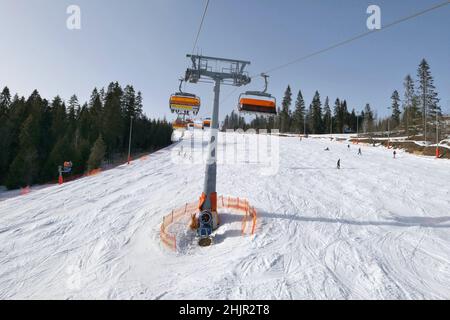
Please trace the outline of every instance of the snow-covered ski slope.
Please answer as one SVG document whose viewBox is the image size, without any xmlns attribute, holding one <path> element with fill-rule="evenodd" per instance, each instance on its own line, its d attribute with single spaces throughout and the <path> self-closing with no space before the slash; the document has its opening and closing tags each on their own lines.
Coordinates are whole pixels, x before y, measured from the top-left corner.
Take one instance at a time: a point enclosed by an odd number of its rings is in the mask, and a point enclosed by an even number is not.
<svg viewBox="0 0 450 320">
<path fill-rule="evenodd" d="M 213 247 L 199 248 L 191 238 L 177 254 L 160 245 L 159 230 L 162 217 L 183 204 L 198 199 L 203 187 L 204 165 L 190 163 L 187 151 L 191 143 L 188 133 L 183 141 L 141 160 L 86 178 L 59 186 L 54 186 L 0 202 L 0 299 L 65 299 L 401 299 L 450 299 L 450 161 L 416 156 L 401 152 L 393 160 L 392 151 L 381 147 L 361 146 L 363 156 L 358 156 L 356 146 L 322 139 L 279 138 L 280 160 L 278 174 L 270 176 L 261 175 L 260 170 L 242 159 L 236 165 L 218 165 L 218 194 L 245 197 L 257 208 L 259 215 L 256 235 L 243 237 L 240 233 L 240 217 L 230 214 L 224 216 L 224 224 L 217 232 Z M 233 142 L 234 134 L 228 134 L 227 139 L 221 133 L 219 143 L 219 159 L 224 147 L 239 145 L 242 141 Z M 336 170 L 336 161 L 341 158 L 342 170 Z M 173 159 L 183 160 L 186 164 L 175 164 Z M 208 137 L 202 137 L 204 145 Z"/>
</svg>

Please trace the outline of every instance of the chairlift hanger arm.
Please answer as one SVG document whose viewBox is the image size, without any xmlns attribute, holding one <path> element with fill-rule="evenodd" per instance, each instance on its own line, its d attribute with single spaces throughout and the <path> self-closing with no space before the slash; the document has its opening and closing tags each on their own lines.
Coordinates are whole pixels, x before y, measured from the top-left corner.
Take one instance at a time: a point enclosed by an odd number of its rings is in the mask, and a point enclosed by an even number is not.
<svg viewBox="0 0 450 320">
<path fill-rule="evenodd" d="M 178 80 L 180 81 L 179 90 L 180 93 L 183 93 L 182 86 L 182 85 L 184 81 L 184 80 L 185 79 L 181 78 Z"/>
<path fill-rule="evenodd" d="M 269 76 L 267 74 L 263 73 L 261 73 L 261 75 L 264 79 L 265 83 L 265 87 L 262 93 L 266 93 L 267 92 L 268 84 L 268 78 Z"/>
</svg>

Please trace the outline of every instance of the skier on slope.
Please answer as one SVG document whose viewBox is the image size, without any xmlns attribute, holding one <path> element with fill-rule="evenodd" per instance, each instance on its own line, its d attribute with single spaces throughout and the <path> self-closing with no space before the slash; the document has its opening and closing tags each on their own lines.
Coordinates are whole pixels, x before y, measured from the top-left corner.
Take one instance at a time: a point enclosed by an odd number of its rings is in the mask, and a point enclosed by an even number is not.
<svg viewBox="0 0 450 320">
<path fill-rule="evenodd" d="M 396 159 L 396 151 L 394 149 L 393 154 L 394 159 Z"/>
<path fill-rule="evenodd" d="M 341 159 L 339 159 L 337 163 L 337 169 L 340 169 L 341 167 L 340 162 L 341 164 Z"/>
<path fill-rule="evenodd" d="M 362 155 L 362 151 L 360 147 L 358 150 L 358 155 Z"/>
</svg>

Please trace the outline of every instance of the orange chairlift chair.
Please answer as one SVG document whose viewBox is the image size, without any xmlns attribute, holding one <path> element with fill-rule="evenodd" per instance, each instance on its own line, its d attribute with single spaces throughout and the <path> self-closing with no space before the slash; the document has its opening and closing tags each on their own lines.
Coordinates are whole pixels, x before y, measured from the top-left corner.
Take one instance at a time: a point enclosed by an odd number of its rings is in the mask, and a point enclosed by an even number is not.
<svg viewBox="0 0 450 320">
<path fill-rule="evenodd" d="M 169 102 L 170 109 L 172 113 L 182 114 L 184 115 L 188 114 L 192 112 L 195 115 L 197 115 L 200 109 L 201 102 L 199 96 L 198 98 L 195 94 L 183 92 L 181 88 L 182 84 L 184 80 L 180 78 L 179 92 L 171 95 Z"/>
<path fill-rule="evenodd" d="M 277 114 L 276 103 L 276 98 L 267 92 L 268 80 L 267 81 L 268 75 L 261 74 L 265 81 L 265 89 L 262 91 L 249 91 L 242 93 L 239 97 L 238 110 L 242 113 L 256 114 L 262 116 L 273 116 Z"/>
</svg>

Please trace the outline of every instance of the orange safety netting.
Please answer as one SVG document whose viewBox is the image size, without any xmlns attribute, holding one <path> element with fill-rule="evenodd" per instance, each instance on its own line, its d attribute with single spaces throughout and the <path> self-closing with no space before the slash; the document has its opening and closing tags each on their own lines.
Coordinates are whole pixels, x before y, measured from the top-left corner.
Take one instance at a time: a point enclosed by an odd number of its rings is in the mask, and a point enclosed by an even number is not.
<svg viewBox="0 0 450 320">
<path fill-rule="evenodd" d="M 223 209 L 228 209 L 243 214 L 241 231 L 243 235 L 250 233 L 250 234 L 254 234 L 256 230 L 257 216 L 257 212 L 255 208 L 251 206 L 247 200 L 239 198 L 219 196 L 217 200 L 217 204 L 218 210 Z M 191 217 L 198 213 L 199 203 L 197 202 L 192 202 L 194 203 L 186 204 L 182 207 L 172 211 L 169 215 L 163 217 L 163 221 L 160 228 L 160 237 L 163 244 L 175 251 L 177 250 L 177 242 L 176 235 L 169 232 L 168 227 L 174 223 L 179 221 L 184 217 Z"/>
</svg>

